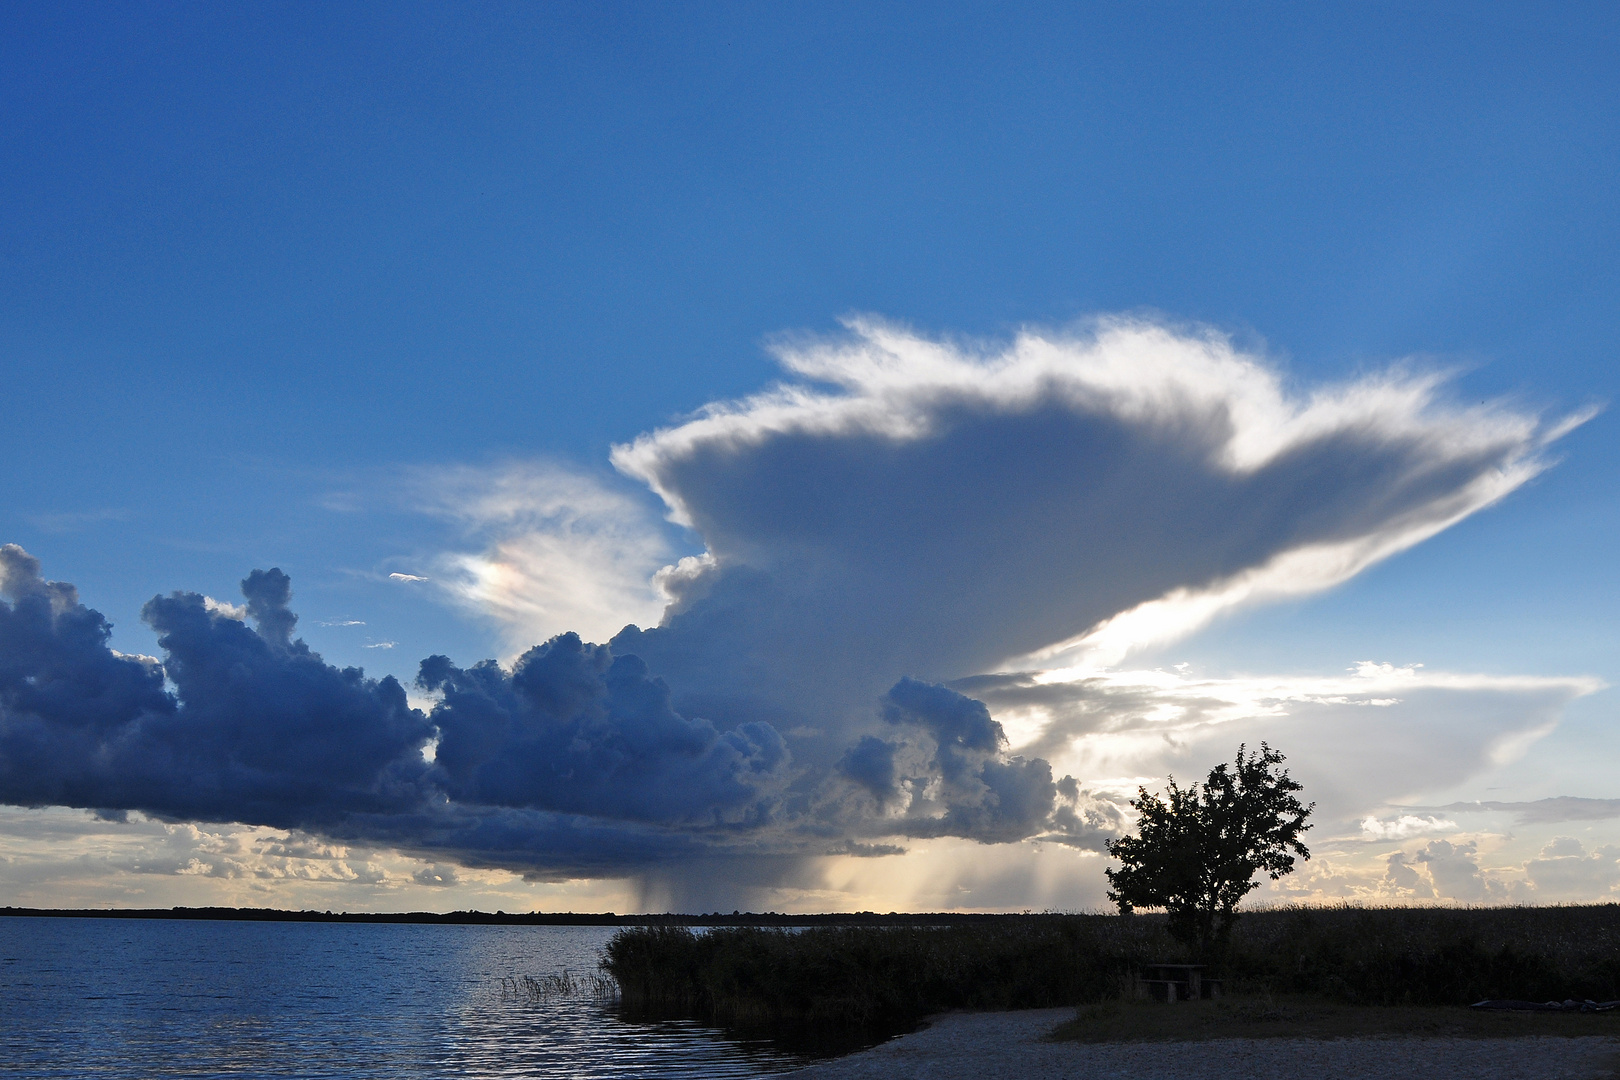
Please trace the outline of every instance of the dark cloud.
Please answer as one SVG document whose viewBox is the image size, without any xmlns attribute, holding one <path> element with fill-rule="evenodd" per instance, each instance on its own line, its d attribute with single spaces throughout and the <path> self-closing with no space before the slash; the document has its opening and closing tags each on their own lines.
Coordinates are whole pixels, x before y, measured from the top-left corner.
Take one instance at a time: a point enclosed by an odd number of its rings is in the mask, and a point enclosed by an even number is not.
<svg viewBox="0 0 1620 1080">
<path fill-rule="evenodd" d="M 753 662 L 781 669 L 788 657 L 844 651 L 845 663 L 882 680 L 901 670 L 938 678 L 981 672 L 1002 660 L 1073 637 L 1110 616 L 1178 588 L 1199 588 L 1295 547 L 1349 540 L 1418 512 L 1500 464 L 1506 447 L 1483 447 L 1459 461 L 1434 462 L 1420 441 L 1374 431 L 1330 432 L 1248 473 L 1234 474 L 1219 458 L 1232 433 L 1225 413 L 1196 411 L 1135 420 L 1104 410 L 1076 409 L 1054 391 L 1016 411 L 967 397 L 934 403 L 928 437 L 898 440 L 877 432 L 794 430 L 764 432 L 746 443 L 720 438 L 695 442 L 648 462 L 657 485 L 676 494 L 717 561 L 703 577 L 685 586 L 674 615 L 651 638 L 699 638 Z M 712 610 L 748 616 L 721 636 Z M 833 640 L 819 637 L 831 625 L 842 630 Z"/>
<path fill-rule="evenodd" d="M 847 751 L 838 763 L 838 772 L 859 785 L 873 796 L 881 808 L 899 795 L 895 762 L 896 744 L 868 734 Z"/>
<path fill-rule="evenodd" d="M 0 609 L 0 797 L 11 804 L 80 806 L 103 811 L 137 810 L 168 819 L 232 820 L 285 827 L 318 827 L 356 813 L 400 811 L 416 804 L 425 763 L 418 752 L 432 732 L 424 716 L 408 706 L 403 688 L 394 679 L 368 680 L 359 669 L 332 668 L 290 635 L 296 618 L 288 609 L 290 583 L 280 571 L 255 572 L 243 584 L 258 631 L 209 608 L 203 596 L 181 593 L 152 599 L 142 611 L 168 657 L 163 664 L 118 655 L 106 646 L 111 627 L 99 613 L 80 604 L 71 586 L 42 580 L 37 561 L 13 545 L 0 550 L 9 604 Z"/>
<path fill-rule="evenodd" d="M 165 691 L 163 670 L 156 665 L 116 654 L 107 645 L 112 628 L 99 613 L 81 606 L 72 585 L 42 580 L 39 562 L 16 545 L 0 546 L 0 596 L 10 603 L 0 603 L 0 790 L 6 802 L 28 805 L 66 805 L 109 810 L 121 808 L 113 790 L 126 782 L 116 763 L 120 745 L 131 732 L 173 718 L 177 702 Z"/>
<path fill-rule="evenodd" d="M 291 579 L 277 568 L 269 571 L 253 570 L 240 585 L 247 602 L 246 609 L 249 617 L 253 619 L 261 638 L 273 647 L 284 649 L 291 647 L 293 631 L 299 618 L 290 611 L 291 591 Z"/>
<path fill-rule="evenodd" d="M 839 842 L 824 850 L 825 855 L 845 855 L 863 858 L 872 858 L 903 854 L 907 850 L 902 846 L 890 844 L 868 844 L 846 839 Z"/>
<path fill-rule="evenodd" d="M 1405 852 L 1397 851 L 1387 856 L 1384 883 L 1399 895 L 1405 895 L 1420 899 L 1432 899 L 1435 894 L 1429 880 L 1422 875 L 1417 867 L 1418 859 L 1409 859 Z"/>
<path fill-rule="evenodd" d="M 1120 829 L 1122 819 L 1116 807 L 1082 792 L 1074 777 L 1055 779 L 1048 761 L 1009 754 L 1003 729 L 983 703 L 942 685 L 930 684 L 906 677 L 889 689 L 882 703 L 883 735 L 865 735 L 839 759 L 834 774 L 871 798 L 878 812 L 855 819 L 846 813 L 837 817 L 842 827 L 862 834 L 921 838 L 951 836 L 991 843 L 1036 838 L 1093 848 Z M 847 802 L 834 794 L 828 804 L 847 809 Z"/>
<path fill-rule="evenodd" d="M 1058 791 L 1048 762 L 1005 755 L 1006 740 L 1000 724 L 993 720 L 984 704 L 945 687 L 904 678 L 888 691 L 882 712 L 886 722 L 921 737 L 921 768 L 906 770 L 897 777 L 897 784 L 905 789 L 910 809 L 903 821 L 904 836 L 956 836 L 991 842 L 1023 839 L 1044 831 L 1057 805 Z"/>
<path fill-rule="evenodd" d="M 675 710 L 668 687 L 638 658 L 566 633 L 528 651 L 508 670 L 491 660 L 462 669 L 441 655 L 422 661 L 418 683 L 441 698 L 428 716 L 410 706 L 398 681 L 331 666 L 294 635 L 291 580 L 279 570 L 254 571 L 241 583 L 251 627 L 196 593 L 154 597 L 142 610 L 164 653 L 163 661 L 121 656 L 107 646 L 111 626 L 66 584 L 44 581 L 36 559 L 12 545 L 0 550 L 5 603 L 0 603 L 0 802 L 89 808 L 112 820 L 132 809 L 165 820 L 231 821 L 301 830 L 352 843 L 383 844 L 469 866 L 515 869 L 537 878 L 625 873 L 694 858 L 823 854 L 839 832 L 964 836 L 989 841 L 1021 838 L 1046 830 L 1061 801 L 1047 765 L 1005 755 L 1001 731 L 981 704 L 945 688 L 903 679 L 883 706 L 886 726 L 909 734 L 897 745 L 866 736 L 848 749 L 849 775 L 881 794 L 896 788 L 892 747 L 907 746 L 910 815 L 899 829 L 812 806 L 803 793 L 827 782 L 825 771 L 796 769 L 783 737 L 768 723 L 753 719 L 725 729 Z M 850 852 L 880 854 L 892 848 L 858 843 Z M 433 884 L 453 883 L 435 867 Z"/>
<path fill-rule="evenodd" d="M 531 808 L 689 827 L 769 825 L 788 775 L 789 759 L 782 737 L 768 724 L 750 721 L 722 734 L 708 720 L 683 718 L 670 705 L 668 688 L 635 656 L 615 656 L 608 646 L 585 644 L 571 632 L 528 651 L 509 674 L 491 661 L 462 671 L 442 656 L 423 661 L 419 684 L 444 696 L 430 717 L 439 733 L 435 769 L 452 798 L 464 803 Z"/>
</svg>

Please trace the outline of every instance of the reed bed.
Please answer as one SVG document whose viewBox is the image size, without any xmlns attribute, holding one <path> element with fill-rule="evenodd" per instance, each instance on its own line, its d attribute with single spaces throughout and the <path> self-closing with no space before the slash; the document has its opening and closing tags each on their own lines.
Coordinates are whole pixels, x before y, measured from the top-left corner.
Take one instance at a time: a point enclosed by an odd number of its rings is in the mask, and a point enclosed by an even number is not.
<svg viewBox="0 0 1620 1080">
<path fill-rule="evenodd" d="M 585 996 L 599 1001 L 616 999 L 618 995 L 617 983 L 609 976 L 598 972 L 577 977 L 565 969 L 559 972 L 545 975 L 538 978 L 528 975 L 502 977 L 500 981 L 501 996 L 520 998 L 532 1004 L 576 996 Z"/>
<path fill-rule="evenodd" d="M 1143 964 L 1187 959 L 1158 915 L 1017 915 L 963 925 L 816 927 L 799 930 L 746 927 L 698 931 L 676 926 L 630 927 L 613 936 L 601 966 L 618 984 L 626 1011 L 639 1015 L 681 1016 L 746 1031 L 887 1033 L 905 1029 L 930 1013 L 951 1009 L 1005 1009 L 1061 1006 L 1119 998 Z M 1249 912 L 1238 924 L 1221 967 L 1230 991 L 1313 995 L 1350 1004 L 1461 1005 L 1485 998 L 1620 999 L 1620 905 L 1581 907 L 1461 909 L 1414 908 L 1296 907 Z"/>
<path fill-rule="evenodd" d="M 1315 994 L 1351 1003 L 1434 1005 L 1464 1004 L 1487 998 L 1613 1000 L 1620 997 L 1620 904 L 1585 906 L 1489 908 L 1417 908 L 1297 907 L 1251 913 L 1238 923 L 1227 973 L 1238 981 L 1277 991 Z"/>
</svg>

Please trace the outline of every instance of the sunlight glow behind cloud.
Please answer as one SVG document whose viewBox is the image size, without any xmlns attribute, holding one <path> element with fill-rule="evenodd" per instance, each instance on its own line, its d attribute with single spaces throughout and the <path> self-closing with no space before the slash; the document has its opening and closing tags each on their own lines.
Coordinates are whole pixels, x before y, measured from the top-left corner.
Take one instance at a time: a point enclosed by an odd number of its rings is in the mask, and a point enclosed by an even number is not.
<svg viewBox="0 0 1620 1080">
<path fill-rule="evenodd" d="M 442 555 L 440 583 L 458 603 L 501 624 L 510 656 L 562 632 L 576 631 L 589 640 L 607 640 L 628 622 L 656 623 L 666 602 L 653 579 L 675 555 L 665 531 L 647 505 L 585 473 L 544 462 L 510 462 L 487 471 L 468 467 L 424 470 L 415 484 L 423 505 L 431 512 L 455 521 L 480 549 Z"/>
</svg>

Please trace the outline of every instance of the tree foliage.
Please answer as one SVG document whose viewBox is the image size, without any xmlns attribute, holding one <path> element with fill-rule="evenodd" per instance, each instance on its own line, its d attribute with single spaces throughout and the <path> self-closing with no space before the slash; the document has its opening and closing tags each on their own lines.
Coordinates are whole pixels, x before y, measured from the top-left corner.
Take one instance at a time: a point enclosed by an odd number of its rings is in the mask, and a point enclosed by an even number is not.
<svg viewBox="0 0 1620 1080">
<path fill-rule="evenodd" d="M 1295 794 L 1302 786 L 1278 767 L 1286 758 L 1263 742 L 1259 753 L 1248 753 L 1241 745 L 1234 763 L 1215 766 L 1203 784 L 1180 788 L 1171 776 L 1163 799 L 1142 787 L 1131 804 L 1138 812 L 1138 835 L 1107 842 L 1107 850 L 1122 866 L 1107 870 L 1110 897 L 1124 914 L 1139 908 L 1164 908 L 1169 914 L 1169 932 L 1205 959 L 1214 959 L 1228 942 L 1237 903 L 1259 884 L 1254 877 L 1264 871 L 1273 881 L 1293 871 L 1296 857 L 1309 860 L 1310 854 L 1299 838 L 1315 805 L 1303 806 Z"/>
</svg>

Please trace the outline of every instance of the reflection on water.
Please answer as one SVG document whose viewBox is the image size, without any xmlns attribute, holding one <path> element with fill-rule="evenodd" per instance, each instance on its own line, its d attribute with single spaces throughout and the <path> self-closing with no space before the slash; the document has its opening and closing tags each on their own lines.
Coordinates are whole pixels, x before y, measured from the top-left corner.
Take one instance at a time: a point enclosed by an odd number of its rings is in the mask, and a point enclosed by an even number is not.
<svg viewBox="0 0 1620 1080">
<path fill-rule="evenodd" d="M 589 995 L 530 997 L 501 992 L 502 978 L 596 970 L 598 952 L 614 930 L 600 927 L 509 927 L 207 922 L 0 917 L 0 1076 L 17 1077 L 147 1078 L 152 1077 L 391 1077 L 672 1078 L 772 1076 L 804 1062 L 768 1044 L 734 1041 L 687 1021 L 629 1023 Z"/>
</svg>

